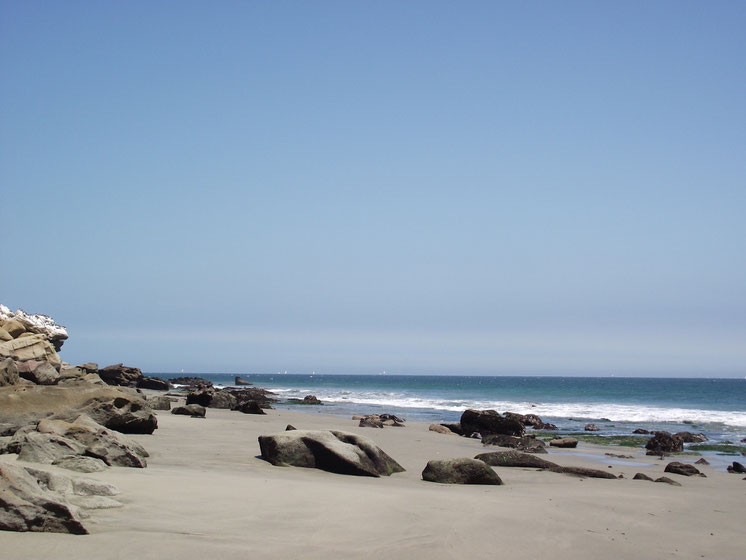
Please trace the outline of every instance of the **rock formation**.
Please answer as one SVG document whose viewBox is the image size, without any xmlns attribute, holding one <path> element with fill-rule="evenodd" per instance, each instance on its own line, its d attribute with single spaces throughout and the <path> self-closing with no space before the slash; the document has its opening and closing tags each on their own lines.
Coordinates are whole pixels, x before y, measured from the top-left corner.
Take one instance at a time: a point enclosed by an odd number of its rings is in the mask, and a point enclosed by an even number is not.
<svg viewBox="0 0 746 560">
<path fill-rule="evenodd" d="M 421 475 L 424 481 L 451 484 L 469 484 L 492 485 L 503 485 L 502 481 L 495 471 L 486 463 L 478 459 L 461 458 L 443 460 L 429 460 Z"/>
</svg>

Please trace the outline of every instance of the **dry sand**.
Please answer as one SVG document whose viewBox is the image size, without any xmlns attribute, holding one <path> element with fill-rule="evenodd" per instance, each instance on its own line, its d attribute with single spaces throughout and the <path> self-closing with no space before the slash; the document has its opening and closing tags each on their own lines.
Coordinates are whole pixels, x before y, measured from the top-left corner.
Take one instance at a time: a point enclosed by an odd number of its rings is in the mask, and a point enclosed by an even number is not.
<svg viewBox="0 0 746 560">
<path fill-rule="evenodd" d="M 114 468 L 88 476 L 115 484 L 121 489 L 122 508 L 92 511 L 86 523 L 90 536 L 0 532 L 0 559 L 230 559 L 353 558 L 446 559 L 484 558 L 621 559 L 709 558 L 723 560 L 746 558 L 746 483 L 742 476 L 701 467 L 707 478 L 667 475 L 681 483 L 682 487 L 631 479 L 637 471 L 659 478 L 667 462 L 644 456 L 642 451 L 580 444 L 580 449 L 541 456 L 564 465 L 591 466 L 626 476 L 620 480 L 586 479 L 532 469 L 496 468 L 504 486 L 454 486 L 422 482 L 420 473 L 429 459 L 474 456 L 487 450 L 476 440 L 430 432 L 426 424 L 408 423 L 406 428 L 359 428 L 354 421 L 311 412 L 271 410 L 264 417 L 223 410 L 208 409 L 206 420 L 159 413 L 159 429 L 151 436 L 132 436 L 151 452 L 147 469 Z M 332 474 L 314 469 L 273 466 L 259 458 L 257 436 L 284 430 L 288 422 L 300 429 L 341 429 L 370 437 L 408 471 L 379 479 Z M 603 456 L 605 451 L 636 455 L 637 466 Z M 16 461 L 15 455 L 3 455 L 1 461 Z"/>
</svg>

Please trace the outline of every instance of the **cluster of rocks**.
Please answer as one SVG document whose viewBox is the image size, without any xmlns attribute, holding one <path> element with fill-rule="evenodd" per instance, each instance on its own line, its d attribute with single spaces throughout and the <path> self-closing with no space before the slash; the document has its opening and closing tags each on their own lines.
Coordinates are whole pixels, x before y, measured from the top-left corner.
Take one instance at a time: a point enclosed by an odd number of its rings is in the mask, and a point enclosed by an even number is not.
<svg viewBox="0 0 746 560">
<path fill-rule="evenodd" d="M 293 398 L 288 399 L 288 403 L 307 405 L 324 405 L 315 395 L 306 395 L 303 399 Z"/>
<path fill-rule="evenodd" d="M 693 434 L 689 432 L 680 432 L 673 434 L 663 431 L 653 432 L 653 436 L 648 440 L 645 445 L 647 455 L 662 455 L 673 453 L 679 453 L 683 451 L 684 443 L 695 443 L 707 441 L 707 437 L 703 434 Z"/>
<path fill-rule="evenodd" d="M 531 414 L 524 415 L 510 412 L 501 414 L 493 410 L 477 410 L 469 409 L 463 412 L 458 423 L 444 423 L 439 425 L 449 430 L 447 432 L 432 428 L 431 429 L 445 433 L 452 433 L 471 438 L 482 439 L 488 436 L 499 435 L 518 437 L 524 437 L 526 427 L 542 430 L 558 430 L 555 425 L 543 422 L 537 415 Z"/>
<path fill-rule="evenodd" d="M 387 426 L 392 427 L 404 427 L 405 420 L 392 414 L 385 413 L 383 414 L 373 414 L 364 416 L 354 415 L 351 419 L 359 421 L 359 427 L 383 428 Z"/>
<path fill-rule="evenodd" d="M 248 414 L 265 414 L 264 409 L 272 409 L 272 403 L 277 401 L 276 394 L 265 389 L 259 388 L 228 388 L 218 390 L 211 386 L 204 386 L 189 392 L 186 397 L 186 408 L 180 407 L 179 411 L 173 410 L 173 414 L 186 414 L 193 416 L 205 417 L 205 408 L 212 408 L 227 409 Z"/>
<path fill-rule="evenodd" d="M 113 466 L 144 468 L 148 454 L 143 447 L 121 434 L 151 434 L 157 427 L 156 415 L 137 387 L 160 388 L 138 370 L 119 364 L 100 369 L 93 363 L 71 366 L 61 360 L 58 353 L 68 336 L 66 329 L 44 315 L 30 315 L 20 310 L 13 312 L 0 304 L 0 454 L 16 454 L 20 461 L 50 465 L 77 472 L 97 472 Z M 81 521 L 85 508 L 115 507 L 122 505 L 107 497 L 119 491 L 100 483 L 60 475 L 27 466 L 21 467 L 5 461 L 0 466 L 0 529 L 20 531 L 55 531 L 82 534 L 87 532 Z"/>
</svg>

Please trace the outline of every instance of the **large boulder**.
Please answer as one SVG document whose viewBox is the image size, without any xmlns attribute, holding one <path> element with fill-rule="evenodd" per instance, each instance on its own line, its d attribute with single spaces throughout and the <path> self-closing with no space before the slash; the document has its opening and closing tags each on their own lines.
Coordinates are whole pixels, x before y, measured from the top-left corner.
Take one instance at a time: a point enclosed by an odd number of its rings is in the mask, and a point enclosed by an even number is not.
<svg viewBox="0 0 746 560">
<path fill-rule="evenodd" d="M 125 366 L 121 363 L 107 366 L 98 370 L 98 374 L 105 383 L 111 385 L 135 387 L 143 380 L 143 374 L 139 368 Z"/>
<path fill-rule="evenodd" d="M 80 520 L 75 508 L 65 501 L 63 496 L 55 492 L 51 492 L 37 477 L 33 476 L 24 467 L 0 463 L 0 530 L 19 531 L 53 532 L 79 534 L 87 534 L 88 532 Z"/>
<path fill-rule="evenodd" d="M 210 408 L 226 409 L 230 410 L 238 404 L 238 399 L 230 392 L 225 390 L 221 390 L 214 393 L 209 403 Z"/>
<path fill-rule="evenodd" d="M 528 437 L 526 436 L 520 437 L 498 434 L 494 434 L 481 437 L 483 445 L 492 445 L 516 449 L 530 453 L 547 453 L 544 443 L 534 437 Z"/>
<path fill-rule="evenodd" d="M 578 440 L 576 438 L 568 437 L 562 438 L 557 438 L 550 440 L 549 444 L 553 447 L 564 448 L 576 448 L 578 444 Z"/>
<path fill-rule="evenodd" d="M 206 410 L 205 407 L 197 404 L 190 404 L 182 406 L 177 406 L 171 410 L 171 414 L 178 415 L 182 415 L 199 418 L 205 418 L 206 414 Z"/>
<path fill-rule="evenodd" d="M 697 433 L 697 434 L 685 431 L 677 433 L 673 436 L 678 437 L 685 443 L 700 443 L 708 441 L 708 439 L 705 434 L 701 433 Z"/>
<path fill-rule="evenodd" d="M 452 484 L 468 484 L 499 485 L 503 484 L 496 472 L 486 463 L 480 460 L 467 458 L 454 458 L 456 459 L 438 460 L 429 460 L 421 475 L 424 481 Z"/>
<path fill-rule="evenodd" d="M 517 419 L 513 417 L 503 417 L 494 410 L 477 411 L 479 410 L 468 409 L 462 413 L 460 421 L 461 427 L 464 434 L 469 435 L 473 433 L 478 433 L 483 436 L 493 434 L 501 434 L 515 436 L 522 436 L 524 432 L 524 425 Z"/>
<path fill-rule="evenodd" d="M 282 466 L 294 466 L 319 469 L 340 474 L 377 477 L 403 471 L 403 467 L 383 451 L 371 440 L 365 437 L 339 431 L 321 431 L 294 430 L 258 437 L 262 457 L 273 465 Z"/>
<path fill-rule="evenodd" d="M 673 435 L 664 431 L 659 432 L 655 432 L 654 436 L 648 440 L 645 446 L 648 455 L 656 455 L 668 453 L 683 452 L 683 439 L 677 435 Z"/>
<path fill-rule="evenodd" d="M 264 415 L 266 414 L 263 409 L 258 402 L 254 401 L 244 401 L 239 404 L 235 405 L 232 410 L 241 412 L 245 414 L 249 414 Z"/>
<path fill-rule="evenodd" d="M 0 358 L 11 358 L 17 362 L 25 362 L 31 360 L 47 362 L 59 371 L 61 365 L 61 361 L 53 345 L 41 334 L 34 334 L 29 336 L 19 338 L 6 342 L 0 343 Z"/>
<path fill-rule="evenodd" d="M 154 410 L 163 410 L 167 411 L 171 409 L 172 401 L 170 397 L 159 395 L 155 395 L 147 398 L 147 402 L 150 407 Z"/>
<path fill-rule="evenodd" d="M 18 368 L 15 362 L 12 358 L 0 359 L 0 386 L 16 385 L 19 381 L 19 375 Z"/>
</svg>

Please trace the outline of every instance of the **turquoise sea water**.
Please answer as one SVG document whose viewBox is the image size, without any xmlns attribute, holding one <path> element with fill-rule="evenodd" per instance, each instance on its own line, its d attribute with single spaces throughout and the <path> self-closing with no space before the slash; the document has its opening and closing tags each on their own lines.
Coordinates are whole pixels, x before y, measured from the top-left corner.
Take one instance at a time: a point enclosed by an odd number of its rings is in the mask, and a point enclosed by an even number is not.
<svg viewBox="0 0 746 560">
<path fill-rule="evenodd" d="M 637 427 L 653 430 L 705 432 L 713 441 L 729 440 L 737 443 L 746 436 L 746 379 L 698 379 L 598 377 L 517 377 L 398 375 L 355 375 L 241 374 L 242 378 L 275 392 L 283 399 L 314 394 L 326 404 L 322 407 L 304 407 L 304 410 L 347 416 L 356 413 L 389 412 L 408 419 L 429 422 L 455 422 L 466 408 L 493 409 L 503 412 L 533 413 L 565 430 L 582 430 L 585 423 L 594 422 L 602 429 L 601 435 L 628 434 Z M 194 374 L 188 374 L 211 380 L 216 386 L 233 386 L 235 374 Z M 183 374 L 153 374 L 166 378 L 176 377 Z"/>
</svg>

